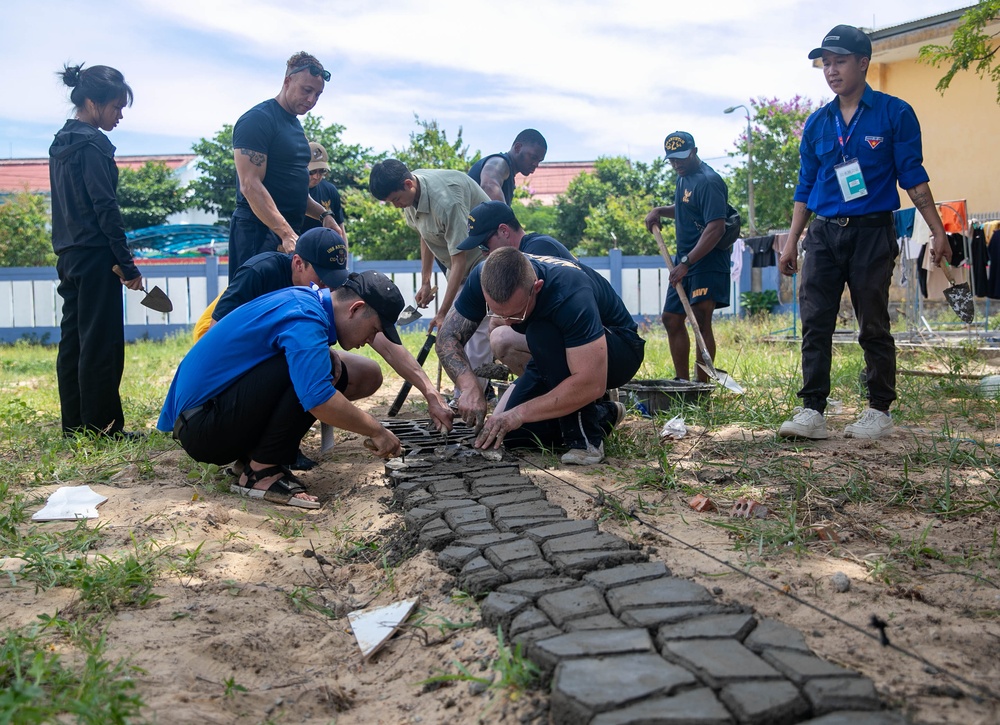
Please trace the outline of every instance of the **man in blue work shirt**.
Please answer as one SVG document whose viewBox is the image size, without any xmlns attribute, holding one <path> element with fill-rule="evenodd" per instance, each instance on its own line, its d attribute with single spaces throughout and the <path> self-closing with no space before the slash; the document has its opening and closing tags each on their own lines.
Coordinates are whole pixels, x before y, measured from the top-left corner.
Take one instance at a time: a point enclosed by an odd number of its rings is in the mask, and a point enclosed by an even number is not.
<svg viewBox="0 0 1000 725">
<path fill-rule="evenodd" d="M 895 399 L 896 358 L 888 310 L 888 291 L 897 251 L 892 212 L 900 207 L 897 183 L 903 188 L 930 228 L 934 238 L 930 259 L 936 264 L 951 258 L 951 251 L 928 184 L 929 177 L 922 166 L 921 131 L 914 110 L 902 100 L 874 90 L 865 82 L 872 52 L 871 40 L 859 28 L 839 24 L 825 36 L 821 45 L 810 52 L 809 59 L 822 58 L 825 79 L 837 97 L 811 115 L 805 125 L 800 146 L 800 170 L 790 230 L 778 265 L 782 274 L 791 275 L 797 271 L 797 243 L 812 213 L 817 216 L 808 229 L 799 295 L 803 328 L 802 355 L 803 386 L 798 394 L 804 404 L 779 429 L 778 436 L 823 439 L 829 437 L 823 413 L 830 390 L 832 339 L 845 282 L 849 290 L 859 326 L 859 342 L 865 353 L 869 405 L 856 422 L 845 427 L 845 438 L 878 439 L 893 430 L 888 408 Z"/>
</svg>

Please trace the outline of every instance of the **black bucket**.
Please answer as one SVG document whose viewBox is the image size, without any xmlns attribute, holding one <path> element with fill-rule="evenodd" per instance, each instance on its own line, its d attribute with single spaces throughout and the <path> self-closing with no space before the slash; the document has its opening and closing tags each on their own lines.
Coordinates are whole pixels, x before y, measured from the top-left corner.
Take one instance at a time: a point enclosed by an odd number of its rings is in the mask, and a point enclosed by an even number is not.
<svg viewBox="0 0 1000 725">
<path fill-rule="evenodd" d="M 621 386 L 620 390 L 624 392 L 626 404 L 635 406 L 642 412 L 652 415 L 666 411 L 680 403 L 698 403 L 701 399 L 710 395 L 714 389 L 714 384 L 666 379 L 654 379 L 652 380 L 634 380 Z"/>
</svg>

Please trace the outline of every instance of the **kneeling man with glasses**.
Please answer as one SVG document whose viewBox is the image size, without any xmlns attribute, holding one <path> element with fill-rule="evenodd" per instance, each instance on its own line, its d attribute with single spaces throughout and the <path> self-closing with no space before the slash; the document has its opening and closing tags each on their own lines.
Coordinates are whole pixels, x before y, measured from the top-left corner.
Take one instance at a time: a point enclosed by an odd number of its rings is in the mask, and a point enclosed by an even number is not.
<svg viewBox="0 0 1000 725">
<path fill-rule="evenodd" d="M 435 349 L 444 368 L 460 390 L 458 413 L 466 422 L 480 429 L 475 445 L 480 448 L 497 448 L 501 445 L 545 447 L 563 445 L 570 449 L 561 459 L 566 464 L 596 464 L 604 459 L 604 439 L 625 416 L 623 404 L 601 400 L 607 388 L 616 388 L 630 380 L 643 362 L 645 341 L 637 334 L 637 325 L 611 284 L 595 271 L 565 259 L 527 255 L 511 246 L 492 251 L 486 261 L 474 268 L 441 329 Z M 525 335 L 531 358 L 524 372 L 509 389 L 491 417 L 486 421 L 486 402 L 462 347 L 485 317 Z"/>
</svg>

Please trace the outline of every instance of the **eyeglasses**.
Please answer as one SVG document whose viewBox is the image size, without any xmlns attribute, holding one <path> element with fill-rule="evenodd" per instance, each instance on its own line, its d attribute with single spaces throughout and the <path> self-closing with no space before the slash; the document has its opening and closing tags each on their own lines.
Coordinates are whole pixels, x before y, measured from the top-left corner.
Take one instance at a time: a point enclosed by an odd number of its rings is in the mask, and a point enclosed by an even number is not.
<svg viewBox="0 0 1000 725">
<path fill-rule="evenodd" d="M 309 171 L 309 176 L 318 175 L 325 177 L 328 173 L 328 170 L 320 169 L 317 169 Z"/>
<path fill-rule="evenodd" d="M 488 255 L 490 252 L 489 243 L 494 237 L 498 235 L 499 231 L 495 231 L 480 244 L 479 243 L 478 247 L 483 253 Z"/>
<path fill-rule="evenodd" d="M 524 310 L 520 316 L 509 316 L 501 315 L 491 312 L 487 306 L 487 317 L 500 320 L 504 322 L 517 324 L 522 323 L 526 320 L 528 308 L 535 291 L 534 287 L 530 291 Z"/>
<path fill-rule="evenodd" d="M 306 65 L 299 66 L 289 71 L 288 76 L 293 75 L 307 69 L 313 77 L 321 77 L 325 82 L 329 82 L 331 78 L 331 73 L 328 71 L 314 64 L 304 64 Z"/>
</svg>

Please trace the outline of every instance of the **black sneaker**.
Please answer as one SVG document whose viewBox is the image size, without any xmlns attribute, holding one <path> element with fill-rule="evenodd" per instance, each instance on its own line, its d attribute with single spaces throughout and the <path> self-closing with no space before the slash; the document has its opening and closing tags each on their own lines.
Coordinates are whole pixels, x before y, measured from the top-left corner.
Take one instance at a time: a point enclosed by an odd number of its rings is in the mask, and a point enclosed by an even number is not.
<svg viewBox="0 0 1000 725">
<path fill-rule="evenodd" d="M 301 471 L 308 471 L 313 469 L 318 464 L 310 458 L 308 458 L 299 448 L 295 462 L 290 467 L 291 469 Z"/>
</svg>

